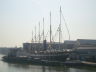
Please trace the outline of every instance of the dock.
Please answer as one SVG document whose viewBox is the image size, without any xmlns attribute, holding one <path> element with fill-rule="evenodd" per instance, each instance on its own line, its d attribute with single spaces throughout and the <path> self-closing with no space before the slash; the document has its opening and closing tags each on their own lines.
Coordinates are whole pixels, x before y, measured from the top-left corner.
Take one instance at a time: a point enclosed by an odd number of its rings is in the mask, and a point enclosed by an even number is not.
<svg viewBox="0 0 96 72">
<path fill-rule="evenodd" d="M 94 62 L 82 61 L 80 62 L 83 64 L 89 66 L 96 66 L 96 63 Z"/>
</svg>

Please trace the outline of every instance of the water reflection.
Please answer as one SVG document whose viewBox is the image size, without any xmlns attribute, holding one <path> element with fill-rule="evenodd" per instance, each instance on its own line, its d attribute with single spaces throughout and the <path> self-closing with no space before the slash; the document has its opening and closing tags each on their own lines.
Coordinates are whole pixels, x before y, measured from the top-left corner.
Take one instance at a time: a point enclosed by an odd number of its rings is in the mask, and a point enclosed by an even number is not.
<svg viewBox="0 0 96 72">
<path fill-rule="evenodd" d="M 19 70 L 23 69 L 22 70 L 29 72 L 70 72 L 70 68 L 65 66 L 54 66 L 56 67 L 48 66 L 42 66 L 34 65 L 20 64 L 12 64 L 8 63 L 8 67 L 14 69 L 15 67 L 16 71 L 18 69 Z"/>
<path fill-rule="evenodd" d="M 14 68 L 13 69 L 15 68 L 15 70 L 21 70 L 21 72 L 25 72 L 23 71 L 28 72 L 96 72 L 96 68 L 94 67 L 73 67 L 59 66 L 54 66 L 56 67 L 48 66 L 44 66 L 32 65 L 22 64 L 24 65 L 20 64 L 8 64 L 9 69 L 10 68 Z"/>
<path fill-rule="evenodd" d="M 32 72 L 70 72 L 68 67 L 58 67 L 46 66 L 42 66 L 34 65 L 20 64 L 12 64 L 8 63 L 8 67 L 14 69 L 14 67 L 17 71 L 17 69 L 20 70 L 22 69 L 23 71 Z"/>
<path fill-rule="evenodd" d="M 59 66 L 54 66 L 56 67 L 48 66 L 44 66 L 34 65 L 20 64 L 12 64 L 8 63 L 8 68 L 11 68 L 17 70 L 21 70 L 21 72 L 25 71 L 26 72 L 96 72 L 96 68 L 94 67 L 73 67 Z"/>
</svg>

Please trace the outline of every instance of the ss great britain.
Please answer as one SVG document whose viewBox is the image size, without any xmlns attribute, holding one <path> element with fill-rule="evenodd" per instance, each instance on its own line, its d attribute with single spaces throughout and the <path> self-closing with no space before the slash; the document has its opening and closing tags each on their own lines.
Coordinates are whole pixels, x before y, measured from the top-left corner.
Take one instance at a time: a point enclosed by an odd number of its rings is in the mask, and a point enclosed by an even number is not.
<svg viewBox="0 0 96 72">
<path fill-rule="evenodd" d="M 50 14 L 50 41 L 49 45 L 46 41 L 48 40 L 44 39 L 44 23 L 43 26 L 43 43 L 32 43 L 34 44 L 31 43 L 30 42 L 31 46 L 30 44 L 31 48 L 32 46 L 33 45 L 35 44 L 36 46 L 36 44 L 41 44 L 43 48 L 43 50 L 41 50 L 38 48 L 40 48 L 40 45 L 36 48 L 36 47 L 33 46 L 34 49 L 35 48 L 40 50 L 37 50 L 39 51 L 33 50 L 31 53 L 29 49 L 29 53 L 28 51 L 26 51 L 26 55 L 18 55 L 18 51 L 14 50 L 10 51 L 10 53 L 6 56 L 3 57 L 3 61 L 10 62 L 14 62 L 25 63 L 40 64 L 45 64 L 49 65 L 50 64 L 55 64 L 53 65 L 57 64 L 55 65 L 62 63 L 66 61 L 66 59 L 69 55 L 70 54 L 66 51 L 60 50 L 52 50 L 52 46 L 53 44 L 51 40 L 52 36 L 51 25 L 51 11 Z M 58 49 L 60 49 L 60 48 L 62 44 L 60 41 L 61 41 L 61 6 L 60 9 L 60 23 L 58 28 L 59 30 L 58 29 L 59 35 Z M 50 45 L 49 46 L 49 47 L 46 46 Z M 22 51 L 24 51 L 23 49 Z M 44 19 L 43 20 L 44 22 Z M 24 50 L 24 47 L 23 48 Z"/>
</svg>

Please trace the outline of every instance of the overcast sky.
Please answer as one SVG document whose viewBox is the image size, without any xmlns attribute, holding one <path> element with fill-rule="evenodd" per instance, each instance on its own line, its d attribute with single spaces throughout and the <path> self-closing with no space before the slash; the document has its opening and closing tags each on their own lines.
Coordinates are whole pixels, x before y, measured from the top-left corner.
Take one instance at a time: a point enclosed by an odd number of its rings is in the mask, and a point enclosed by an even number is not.
<svg viewBox="0 0 96 72">
<path fill-rule="evenodd" d="M 32 31 L 33 29 L 33 34 L 35 33 L 34 30 L 36 25 L 36 31 L 38 35 L 38 24 L 40 20 L 40 24 L 41 34 L 42 32 L 43 18 L 44 16 L 45 24 L 45 33 L 47 36 L 47 40 L 49 35 L 47 35 L 48 30 L 49 32 L 50 16 L 50 12 L 51 10 L 52 18 L 51 16 L 52 22 L 52 30 L 54 38 L 55 39 L 53 40 L 58 39 L 58 32 L 56 36 L 54 36 L 58 27 L 60 20 L 59 21 L 60 16 L 59 12 L 60 6 L 61 5 L 63 15 L 62 18 L 62 40 L 68 40 L 68 34 L 66 29 L 64 19 L 63 21 L 63 16 L 64 16 L 68 27 L 70 32 L 71 38 L 71 40 L 82 39 L 96 39 L 96 0 L 0 0 L 0 47 L 7 47 L 22 46 L 22 43 L 27 42 L 31 42 L 32 35 Z"/>
</svg>

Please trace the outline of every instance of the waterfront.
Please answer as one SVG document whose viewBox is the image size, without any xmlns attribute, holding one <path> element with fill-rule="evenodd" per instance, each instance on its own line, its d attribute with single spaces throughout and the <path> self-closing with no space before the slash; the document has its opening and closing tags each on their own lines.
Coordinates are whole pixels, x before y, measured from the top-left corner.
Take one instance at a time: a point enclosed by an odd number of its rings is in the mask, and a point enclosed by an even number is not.
<svg viewBox="0 0 96 72">
<path fill-rule="evenodd" d="M 27 64 L 15 64 L 4 62 L 1 60 L 2 55 L 0 55 L 0 72 L 96 72 L 96 67 L 73 67 L 59 66 L 53 66 L 55 67 L 49 66 L 35 65 Z"/>
</svg>

